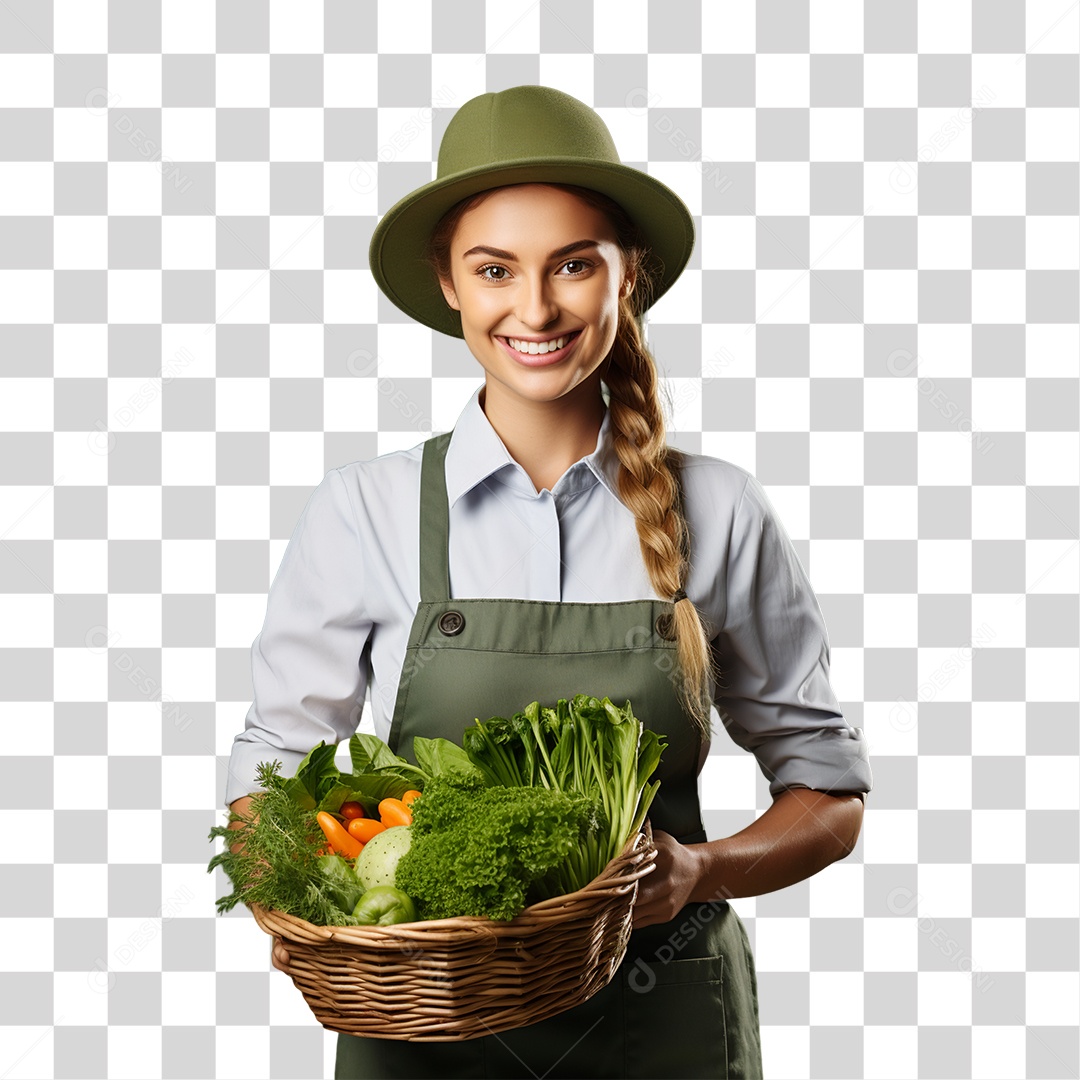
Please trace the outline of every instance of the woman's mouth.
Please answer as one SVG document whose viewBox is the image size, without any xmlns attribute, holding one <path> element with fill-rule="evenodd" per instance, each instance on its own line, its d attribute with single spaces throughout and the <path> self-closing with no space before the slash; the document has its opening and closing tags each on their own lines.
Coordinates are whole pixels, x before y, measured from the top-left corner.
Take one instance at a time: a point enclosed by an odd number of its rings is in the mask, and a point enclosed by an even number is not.
<svg viewBox="0 0 1080 1080">
<path fill-rule="evenodd" d="M 530 342 L 510 337 L 496 337 L 504 349 L 516 360 L 524 365 L 537 367 L 557 363 L 567 356 L 582 333 L 579 329 L 563 335 L 559 335 L 541 342 Z"/>
</svg>

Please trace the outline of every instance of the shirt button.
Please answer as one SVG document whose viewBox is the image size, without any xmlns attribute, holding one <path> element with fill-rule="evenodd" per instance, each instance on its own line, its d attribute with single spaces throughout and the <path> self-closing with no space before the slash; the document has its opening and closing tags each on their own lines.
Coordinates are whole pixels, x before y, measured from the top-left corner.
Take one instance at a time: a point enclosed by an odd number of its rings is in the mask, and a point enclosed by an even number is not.
<svg viewBox="0 0 1080 1080">
<path fill-rule="evenodd" d="M 458 634 L 463 630 L 465 623 L 464 615 L 457 611 L 452 610 L 446 612 L 441 615 L 438 621 L 439 628 L 446 636 L 453 636 Z"/>
</svg>

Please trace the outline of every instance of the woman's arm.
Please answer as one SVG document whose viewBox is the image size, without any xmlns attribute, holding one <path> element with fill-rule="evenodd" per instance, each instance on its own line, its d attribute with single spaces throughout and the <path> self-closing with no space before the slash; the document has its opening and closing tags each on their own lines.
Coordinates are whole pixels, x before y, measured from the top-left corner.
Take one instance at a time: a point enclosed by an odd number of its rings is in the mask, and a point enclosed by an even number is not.
<svg viewBox="0 0 1080 1080">
<path fill-rule="evenodd" d="M 687 903 L 754 896 L 784 888 L 815 874 L 828 865 L 847 856 L 853 850 L 861 828 L 864 804 L 859 794 L 835 795 L 804 788 L 790 788 L 779 794 L 766 812 L 735 835 L 700 844 L 682 845 L 666 832 L 654 833 L 658 851 L 655 870 L 641 880 L 634 915 L 634 928 L 672 920 Z"/>
<path fill-rule="evenodd" d="M 863 801 L 859 795 L 835 795 L 803 788 L 790 788 L 780 794 L 766 811 L 750 825 L 732 836 L 690 847 L 699 864 L 696 887 L 691 891 L 690 901 L 706 902 L 713 899 L 754 896 L 784 888 L 815 874 L 830 864 L 849 855 L 859 836 L 863 814 Z"/>
</svg>

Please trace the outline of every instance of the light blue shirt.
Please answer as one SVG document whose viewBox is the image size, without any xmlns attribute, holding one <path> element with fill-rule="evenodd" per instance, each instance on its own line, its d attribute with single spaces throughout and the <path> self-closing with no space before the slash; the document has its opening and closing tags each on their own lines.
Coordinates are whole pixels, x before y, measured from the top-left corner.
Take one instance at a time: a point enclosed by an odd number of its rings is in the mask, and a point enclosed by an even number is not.
<svg viewBox="0 0 1080 1080">
<path fill-rule="evenodd" d="M 376 734 L 388 738 L 411 625 L 419 603 L 419 498 L 423 444 L 330 470 L 312 493 L 291 537 L 269 592 L 265 621 L 251 648 L 254 699 L 231 749 L 225 804 L 257 790 L 256 764 L 278 757 L 287 776 L 319 741 L 340 742 L 356 731 L 367 693 Z M 866 793 L 872 780 L 863 730 L 847 723 L 830 686 L 827 630 L 809 581 L 763 488 L 748 471 L 721 458 L 689 454 L 683 472 L 684 508 L 691 530 L 691 565 L 686 591 L 704 618 L 709 639 L 718 639 L 722 678 L 714 699 L 728 736 L 755 756 L 774 796 L 791 786 Z M 611 442 L 610 412 L 606 411 L 594 452 L 570 466 L 552 488 L 537 492 L 525 469 L 512 458 L 480 406 L 478 387 L 455 425 L 444 463 L 450 512 L 450 585 L 452 597 L 497 597 L 603 603 L 656 597 L 642 558 L 634 518 L 617 494 L 618 459 Z"/>
</svg>

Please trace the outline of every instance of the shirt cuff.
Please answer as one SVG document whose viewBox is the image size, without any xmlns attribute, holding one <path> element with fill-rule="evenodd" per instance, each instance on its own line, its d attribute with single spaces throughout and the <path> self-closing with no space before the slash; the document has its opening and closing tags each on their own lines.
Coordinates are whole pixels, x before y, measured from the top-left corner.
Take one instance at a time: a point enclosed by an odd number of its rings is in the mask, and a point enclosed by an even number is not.
<svg viewBox="0 0 1080 1080">
<path fill-rule="evenodd" d="M 804 787 L 828 793 L 860 794 L 865 805 L 865 796 L 872 788 L 873 779 L 868 757 L 868 745 L 862 728 L 846 726 L 791 732 L 764 741 L 755 751 L 762 772 L 770 782 L 770 792 L 774 798 L 790 787 Z"/>
<path fill-rule="evenodd" d="M 227 763 L 224 803 L 227 808 L 236 800 L 262 790 L 257 777 L 257 766 L 262 762 L 271 762 L 276 759 L 282 762 L 281 775 L 286 778 L 294 775 L 307 753 L 276 748 L 262 741 L 246 741 L 241 737 L 235 740 Z"/>
</svg>

